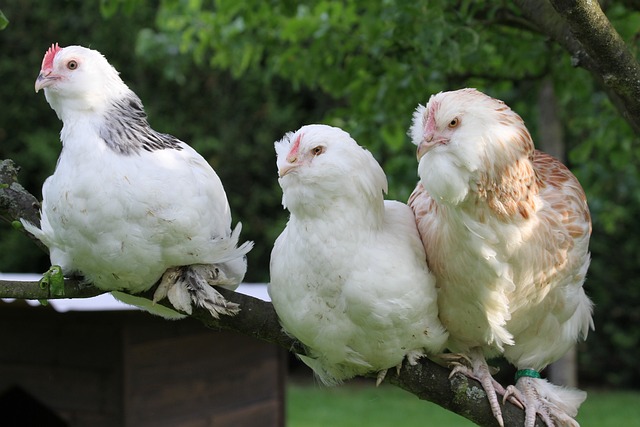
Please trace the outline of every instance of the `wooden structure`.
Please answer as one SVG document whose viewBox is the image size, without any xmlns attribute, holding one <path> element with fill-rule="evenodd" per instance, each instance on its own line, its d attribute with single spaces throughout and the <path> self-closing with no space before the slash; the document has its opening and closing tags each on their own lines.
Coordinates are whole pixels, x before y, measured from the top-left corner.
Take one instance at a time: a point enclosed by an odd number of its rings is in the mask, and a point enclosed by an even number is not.
<svg viewBox="0 0 640 427">
<path fill-rule="evenodd" d="M 139 311 L 73 312 L 59 313 L 49 307 L 32 307 L 23 302 L 6 303 L 0 302 L 0 425 L 7 427 L 19 426 L 102 427 L 201 427 L 284 426 L 284 389 L 286 352 L 274 346 L 238 334 L 208 330 L 195 320 L 168 321 Z"/>
</svg>

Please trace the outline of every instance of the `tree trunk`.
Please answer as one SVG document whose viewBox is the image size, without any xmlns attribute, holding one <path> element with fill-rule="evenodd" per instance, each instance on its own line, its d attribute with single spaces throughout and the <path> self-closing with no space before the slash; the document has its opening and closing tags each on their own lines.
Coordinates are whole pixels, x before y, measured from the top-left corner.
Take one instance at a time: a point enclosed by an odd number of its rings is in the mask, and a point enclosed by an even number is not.
<svg viewBox="0 0 640 427">
<path fill-rule="evenodd" d="M 547 373 L 548 380 L 555 384 L 570 387 L 578 387 L 577 362 L 577 351 L 575 345 L 559 360 L 549 365 Z"/>
<path fill-rule="evenodd" d="M 565 153 L 566 151 L 564 139 L 564 134 L 562 126 L 562 121 L 560 116 L 552 80 L 548 78 L 542 81 L 538 96 L 538 136 L 535 147 L 555 157 L 565 164 Z"/>
</svg>

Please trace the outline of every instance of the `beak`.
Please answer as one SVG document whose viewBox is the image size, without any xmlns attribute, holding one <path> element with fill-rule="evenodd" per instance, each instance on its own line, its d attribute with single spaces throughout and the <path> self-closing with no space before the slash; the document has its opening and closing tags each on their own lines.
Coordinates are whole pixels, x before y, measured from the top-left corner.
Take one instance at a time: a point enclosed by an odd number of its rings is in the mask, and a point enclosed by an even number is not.
<svg viewBox="0 0 640 427">
<path fill-rule="evenodd" d="M 434 139 L 434 134 L 425 134 L 425 136 L 418 146 L 417 148 L 416 155 L 418 161 L 430 150 L 437 145 L 446 143 L 448 141 L 442 138 Z"/>
<path fill-rule="evenodd" d="M 55 75 L 53 75 L 51 70 L 47 71 L 41 71 L 35 82 L 35 91 L 36 93 L 40 90 L 45 88 L 51 85 L 60 78 Z"/>
<path fill-rule="evenodd" d="M 279 179 L 283 177 L 287 174 L 301 165 L 299 158 L 295 155 L 290 153 L 283 161 L 278 160 L 277 162 Z"/>
<path fill-rule="evenodd" d="M 423 140 L 418 146 L 417 148 L 416 155 L 418 161 L 436 144 L 432 141 Z"/>
<path fill-rule="evenodd" d="M 291 163 L 287 162 L 279 167 L 278 170 L 278 175 L 280 179 L 300 165 L 296 163 Z"/>
</svg>

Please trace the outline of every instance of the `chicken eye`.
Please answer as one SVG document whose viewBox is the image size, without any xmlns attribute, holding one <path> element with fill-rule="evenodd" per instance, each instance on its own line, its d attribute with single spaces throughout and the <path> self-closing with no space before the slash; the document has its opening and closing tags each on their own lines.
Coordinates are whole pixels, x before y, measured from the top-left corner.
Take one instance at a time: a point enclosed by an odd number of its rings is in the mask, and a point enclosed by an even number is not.
<svg viewBox="0 0 640 427">
<path fill-rule="evenodd" d="M 67 68 L 71 70 L 74 70 L 78 68 L 78 64 L 77 61 L 73 60 L 72 60 L 67 63 Z"/>
<path fill-rule="evenodd" d="M 456 118 L 452 119 L 448 125 L 449 128 L 454 128 L 458 126 L 459 124 L 459 120 L 456 116 Z"/>
<path fill-rule="evenodd" d="M 312 154 L 315 156 L 317 156 L 323 153 L 324 151 L 324 147 L 322 146 L 317 146 L 312 149 Z"/>
</svg>

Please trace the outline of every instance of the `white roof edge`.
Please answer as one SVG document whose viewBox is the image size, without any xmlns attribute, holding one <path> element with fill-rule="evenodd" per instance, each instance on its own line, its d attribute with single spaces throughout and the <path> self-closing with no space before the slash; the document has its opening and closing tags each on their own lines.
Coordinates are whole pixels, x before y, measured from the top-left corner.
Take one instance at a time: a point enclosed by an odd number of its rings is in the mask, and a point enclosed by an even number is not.
<svg viewBox="0 0 640 427">
<path fill-rule="evenodd" d="M 114 311 L 137 310 L 137 308 L 123 303 L 115 299 L 109 292 L 95 297 L 87 298 L 65 299 L 53 299 L 49 300 L 49 304 L 58 312 L 76 311 Z M 270 301 L 266 283 L 242 283 L 236 291 L 265 301 Z M 38 281 L 43 275 L 28 273 L 0 273 L 0 280 L 21 281 Z M 36 300 L 25 300 L 29 305 L 36 306 L 41 304 Z M 6 302 L 11 302 L 15 300 L 11 298 L 0 298 Z"/>
</svg>

